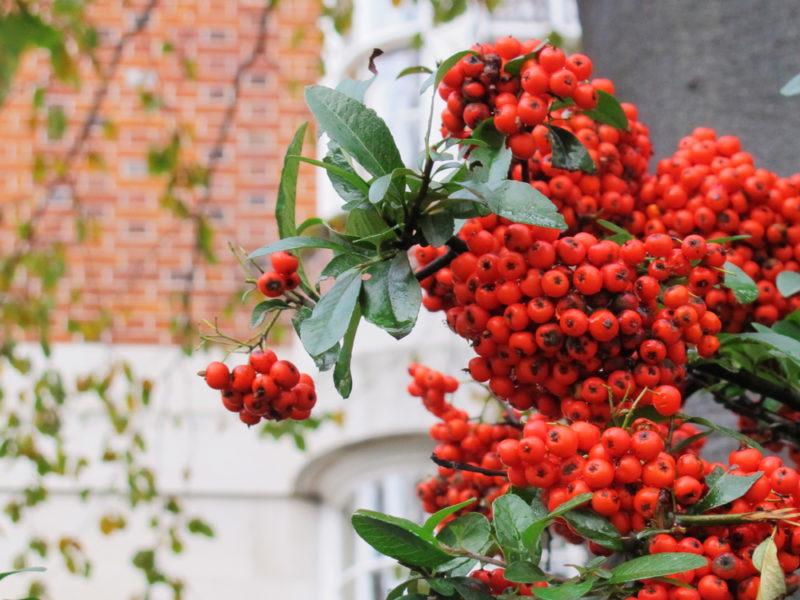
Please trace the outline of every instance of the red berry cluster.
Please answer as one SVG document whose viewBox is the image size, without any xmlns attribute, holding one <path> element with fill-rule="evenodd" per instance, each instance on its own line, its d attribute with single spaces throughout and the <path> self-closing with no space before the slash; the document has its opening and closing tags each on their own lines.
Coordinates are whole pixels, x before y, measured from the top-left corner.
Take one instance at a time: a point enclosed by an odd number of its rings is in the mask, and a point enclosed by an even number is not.
<svg viewBox="0 0 800 600">
<path fill-rule="evenodd" d="M 752 155 L 742 150 L 740 140 L 733 135 L 718 136 L 713 129 L 702 127 L 680 141 L 677 151 L 671 156 L 659 161 L 656 174 L 641 188 L 640 205 L 647 217 L 644 232 L 685 236 L 696 232 L 710 239 L 744 235 L 746 239 L 730 241 L 727 259 L 741 268 L 757 282 L 760 293 L 754 305 L 739 305 L 730 291 L 718 289 L 708 290 L 706 302 L 725 322 L 727 331 L 739 331 L 753 319 L 768 326 L 800 306 L 800 298 L 784 299 L 775 287 L 775 280 L 780 271 L 800 271 L 800 177 L 782 179 L 774 173 L 756 166 Z"/>
<path fill-rule="evenodd" d="M 532 589 L 548 587 L 548 583 L 544 581 L 527 584 L 517 583 L 509 581 L 505 576 L 505 568 L 500 567 L 493 569 L 482 568 L 472 572 L 469 576 L 485 584 L 493 594 L 500 595 L 507 591 L 511 590 L 518 595 L 527 597 L 533 595 Z"/>
<path fill-rule="evenodd" d="M 510 425 L 479 423 L 470 420 L 467 413 L 457 409 L 445 398 L 445 394 L 456 392 L 459 385 L 456 379 L 419 364 L 411 364 L 408 369 L 413 381 L 408 386 L 409 395 L 421 398 L 426 409 L 441 420 L 430 428 L 430 437 L 438 443 L 435 452 L 436 457 L 444 461 L 452 461 L 490 470 L 503 469 L 495 450 L 498 444 L 507 439 L 519 438 L 520 430 Z M 508 483 L 505 477 L 488 475 L 440 466 L 436 476 L 420 483 L 416 489 L 426 512 L 433 513 L 443 508 L 475 497 L 480 500 L 465 509 L 486 512 L 494 499 L 508 490 Z"/>
<path fill-rule="evenodd" d="M 534 40 L 521 42 L 512 37 L 504 37 L 493 44 L 476 44 L 472 49 L 475 53 L 466 56 L 449 70 L 439 87 L 439 95 L 448 103 L 442 114 L 443 136 L 466 137 L 482 122 L 491 118 L 496 129 L 507 138 L 507 144 L 516 159 L 511 172 L 513 179 L 528 181 L 553 201 L 561 210 L 569 227 L 574 230 L 592 226 L 595 216 L 600 213 L 607 219 L 628 225 L 632 232 L 639 232 L 644 222 L 643 214 L 634 212 L 636 196 L 645 176 L 652 148 L 647 127 L 637 120 L 638 112 L 633 104 L 622 104 L 629 126 L 625 132 L 598 121 L 589 112 L 597 106 L 599 93 L 614 94 L 614 84 L 608 79 L 591 79 L 593 62 L 583 54 L 566 55 L 563 50 Z M 572 132 L 588 150 L 597 168 L 595 173 L 570 172 L 553 166 L 551 144 L 547 125 L 557 126 Z M 510 62 L 518 68 L 507 67 Z"/>
<path fill-rule="evenodd" d="M 316 394 L 314 381 L 308 374 L 300 373 L 292 362 L 285 360 L 279 360 L 272 350 L 254 350 L 249 354 L 248 364 L 239 365 L 230 370 L 224 363 L 217 361 L 211 362 L 201 374 L 209 387 L 221 391 L 222 403 L 227 410 L 238 413 L 241 420 L 249 426 L 259 423 L 261 419 L 280 421 L 286 419 L 303 420 L 309 418 L 316 403 Z"/>
<path fill-rule="evenodd" d="M 295 289 L 300 283 L 300 278 L 297 272 L 299 264 L 298 258 L 287 252 L 280 251 L 271 254 L 270 258 L 273 271 L 264 272 L 259 278 L 257 282 L 257 286 L 260 292 L 265 296 L 271 298 L 279 297 L 287 291 Z"/>
<path fill-rule="evenodd" d="M 609 395 L 615 404 L 652 404 L 664 415 L 676 414 L 682 403 L 677 387 L 684 381 L 688 347 L 695 346 L 703 357 L 716 353 L 721 322 L 699 296 L 719 282 L 716 267 L 725 262 L 720 247 L 693 235 L 680 244 L 665 234 L 652 234 L 643 241 L 632 239 L 621 245 L 584 233 L 554 239 L 552 231 L 508 221 L 493 215 L 467 221 L 459 234 L 469 249 L 422 283 L 428 294 L 424 304 L 431 310 L 445 309 L 449 326 L 461 336 L 471 341 L 478 356 L 469 361 L 469 372 L 475 380 L 487 383 L 494 394 L 521 411 L 535 407 L 546 416 L 606 423 L 610 418 Z M 435 258 L 439 252 L 422 247 L 415 256 L 423 264 Z M 686 277 L 687 284 L 668 285 L 672 277 Z"/>
</svg>

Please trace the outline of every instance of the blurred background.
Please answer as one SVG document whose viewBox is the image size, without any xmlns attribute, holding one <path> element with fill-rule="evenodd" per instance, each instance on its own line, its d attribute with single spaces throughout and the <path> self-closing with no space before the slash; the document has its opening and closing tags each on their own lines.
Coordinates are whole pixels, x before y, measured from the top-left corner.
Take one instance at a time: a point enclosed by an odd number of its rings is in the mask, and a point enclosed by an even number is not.
<svg viewBox="0 0 800 600">
<path fill-rule="evenodd" d="M 407 65 L 432 64 L 475 41 L 507 35 L 544 38 L 591 54 L 599 75 L 616 79 L 618 98 L 638 103 L 642 120 L 650 124 L 659 157 L 670 153 L 680 137 L 700 123 L 739 135 L 758 161 L 786 176 L 796 170 L 800 113 L 777 89 L 800 68 L 800 7 L 791 0 L 640 3 L 622 0 L 237 0 L 0 1 L 0 563 L 0 571 L 29 566 L 46 566 L 46 573 L 22 574 L 0 581 L 0 597 L 69 599 L 186 598 L 381 600 L 395 576 L 392 560 L 375 555 L 350 531 L 349 514 L 358 507 L 418 518 L 415 482 L 430 471 L 427 414 L 405 394 L 407 363 L 416 359 L 455 375 L 465 364 L 467 351 L 436 316 L 424 314 L 415 332 L 401 343 L 370 327 L 360 329 L 353 366 L 355 385 L 351 399 L 341 403 L 326 374 L 318 379 L 320 403 L 310 424 L 244 428 L 194 374 L 222 351 L 200 345 L 202 335 L 217 328 L 234 337 L 248 337 L 252 298 L 241 300 L 246 284 L 231 247 L 252 250 L 278 237 L 272 213 L 285 149 L 297 127 L 309 117 L 302 98 L 304 85 L 369 78 L 368 59 L 375 47 L 384 51 L 366 101 L 387 121 L 407 162 L 416 160 L 429 104 L 414 77 L 394 80 Z M 335 218 L 340 207 L 324 176 L 301 169 L 298 215 Z M 284 326 L 273 339 L 282 356 L 315 373 Z M 303 146 L 305 156 L 316 155 L 314 128 Z"/>
</svg>

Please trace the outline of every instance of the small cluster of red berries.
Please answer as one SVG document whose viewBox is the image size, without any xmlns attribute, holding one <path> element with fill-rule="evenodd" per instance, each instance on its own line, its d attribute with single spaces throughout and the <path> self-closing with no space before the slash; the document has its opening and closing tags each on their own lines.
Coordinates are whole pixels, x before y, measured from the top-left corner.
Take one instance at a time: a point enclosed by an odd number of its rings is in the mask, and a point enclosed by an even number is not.
<svg viewBox="0 0 800 600">
<path fill-rule="evenodd" d="M 595 216 L 601 212 L 605 218 L 624 224 L 631 224 L 636 195 L 645 177 L 652 148 L 647 127 L 638 120 L 638 111 L 633 104 L 621 104 L 629 122 L 627 131 L 596 121 L 588 111 L 596 107 L 599 91 L 613 95 L 614 87 L 610 79 L 591 79 L 592 65 L 590 58 L 582 54 L 567 55 L 561 49 L 532 40 L 522 42 L 510 36 L 498 40 L 494 45 L 478 44 L 444 76 L 438 92 L 448 105 L 442 112 L 443 136 L 466 137 L 483 121 L 491 118 L 496 129 L 507 138 L 507 144 L 516 159 L 511 172 L 513 179 L 528 181 L 558 206 L 572 231 L 593 225 Z M 553 167 L 552 150 L 547 125 L 557 126 L 572 132 L 586 147 L 597 169 L 595 173 L 571 172 Z M 508 63 L 525 55 L 529 56 L 517 70 L 506 71 Z"/>
<path fill-rule="evenodd" d="M 708 291 L 706 301 L 726 322 L 726 331 L 739 331 L 753 319 L 768 326 L 800 306 L 800 296 L 787 301 L 776 289 L 775 280 L 780 271 L 800 271 L 800 178 L 781 179 L 776 173 L 756 167 L 752 155 L 742 150 L 740 140 L 732 135 L 718 136 L 712 128 L 700 127 L 680 141 L 677 151 L 671 156 L 659 161 L 656 174 L 642 188 L 638 204 L 648 217 L 643 230 L 681 236 L 698 233 L 712 239 L 743 235 L 748 238 L 729 242 L 728 260 L 740 267 L 755 280 L 759 288 L 759 297 L 753 305 L 739 305 L 730 291 L 717 289 Z"/>
<path fill-rule="evenodd" d="M 718 269 L 725 261 L 721 247 L 695 235 L 679 243 L 664 234 L 652 234 L 643 241 L 632 239 L 621 245 L 584 233 L 557 238 L 557 232 L 512 222 L 492 215 L 467 221 L 459 233 L 469 249 L 422 283 L 428 294 L 423 303 L 431 310 L 445 309 L 449 326 L 459 335 L 471 341 L 477 356 L 469 362 L 469 372 L 476 381 L 486 382 L 493 393 L 521 411 L 534 407 L 547 416 L 606 423 L 610 418 L 609 395 L 614 403 L 653 404 L 665 416 L 676 413 L 682 404 L 678 387 L 685 377 L 688 347 L 695 346 L 702 357 L 716 353 L 721 322 L 699 297 L 719 283 Z M 439 256 L 438 249 L 418 248 L 415 258 L 424 265 Z M 686 277 L 686 284 L 669 285 L 670 278 Z"/>
<path fill-rule="evenodd" d="M 300 278 L 297 272 L 299 264 L 298 258 L 287 252 L 280 251 L 271 254 L 270 259 L 273 270 L 265 272 L 261 275 L 257 281 L 257 286 L 260 292 L 265 296 L 271 298 L 275 298 L 279 297 L 287 291 L 295 289 L 300 283 Z"/>
<path fill-rule="evenodd" d="M 513 591 L 516 595 L 528 597 L 533 595 L 532 589 L 548 587 L 548 583 L 544 581 L 527 584 L 511 582 L 505 576 L 505 568 L 500 567 L 492 569 L 483 568 L 473 571 L 469 576 L 481 582 L 488 587 L 492 594 L 496 595 L 500 595 L 508 591 Z"/>
<path fill-rule="evenodd" d="M 427 410 L 440 420 L 430 428 L 430 437 L 438 443 L 434 454 L 442 460 L 458 462 L 490 470 L 503 469 L 495 450 L 498 443 L 510 438 L 519 438 L 520 430 L 510 425 L 472 422 L 466 412 L 457 409 L 446 399 L 445 395 L 456 391 L 459 385 L 456 379 L 419 364 L 411 364 L 408 369 L 413 381 L 408 386 L 409 395 L 420 398 Z M 508 483 L 505 477 L 499 476 L 493 477 L 480 473 L 454 469 L 440 466 L 437 475 L 418 484 L 417 491 L 425 510 L 431 513 L 472 498 L 479 498 L 478 502 L 468 506 L 465 510 L 487 512 L 493 500 L 507 491 Z"/>
<path fill-rule="evenodd" d="M 314 381 L 308 374 L 300 373 L 292 362 L 285 360 L 279 360 L 272 350 L 263 351 L 256 349 L 251 352 L 247 364 L 239 365 L 230 370 L 224 363 L 217 361 L 211 362 L 201 374 L 209 387 L 221 391 L 222 403 L 227 410 L 238 413 L 240 420 L 249 426 L 257 424 L 263 419 L 279 421 L 285 419 L 304 420 L 309 418 L 317 400 Z"/>
</svg>

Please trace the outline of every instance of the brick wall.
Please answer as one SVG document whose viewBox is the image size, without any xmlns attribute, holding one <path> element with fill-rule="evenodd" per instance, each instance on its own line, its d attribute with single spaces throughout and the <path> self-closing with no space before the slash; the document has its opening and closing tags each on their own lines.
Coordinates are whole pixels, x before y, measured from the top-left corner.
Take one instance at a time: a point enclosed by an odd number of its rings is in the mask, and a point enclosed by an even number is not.
<svg viewBox="0 0 800 600">
<path fill-rule="evenodd" d="M 166 180 L 148 175 L 146 159 L 150 146 L 163 146 L 177 127 L 186 133 L 182 157 L 205 164 L 233 94 L 231 83 L 238 65 L 249 55 L 258 35 L 258 19 L 264 0 L 160 0 L 147 27 L 126 48 L 99 116 L 114 126 L 96 125 L 71 175 L 83 212 L 91 218 L 89 241 L 77 245 L 69 186 L 57 187 L 38 226 L 39 240 L 67 242 L 69 273 L 53 334 L 60 339 L 68 339 L 67 318 L 92 319 L 107 310 L 113 321 L 103 340 L 119 343 L 167 343 L 172 340 L 171 321 L 180 311 L 180 300 L 192 262 L 195 226 L 174 216 L 159 205 Z M 281 1 L 269 16 L 265 51 L 243 78 L 237 110 L 213 182 L 208 210 L 215 233 L 214 250 L 220 262 L 214 265 L 198 264 L 194 271 L 192 317 L 194 321 L 219 315 L 243 283 L 243 274 L 227 248 L 229 241 L 251 250 L 277 237 L 272 213 L 283 154 L 296 127 L 308 117 L 302 97 L 303 87 L 319 78 L 321 37 L 316 27 L 318 0 Z M 44 127 L 30 128 L 33 92 L 41 83 L 47 60 L 40 54 L 30 52 L 21 68 L 12 91 L 0 111 L 0 199 L 4 217 L 0 227 L 10 227 L 16 214 L 27 215 L 44 196 L 43 186 L 33 182 L 32 167 L 36 155 L 51 159 L 65 155 L 88 111 L 98 80 L 88 64 L 82 64 L 79 90 L 63 85 L 50 85 L 44 106 L 61 105 L 70 124 L 62 140 L 48 140 Z M 145 5 L 141 0 L 123 3 L 106 0 L 90 4 L 89 17 L 100 33 L 102 61 L 107 62 L 113 47 Z M 314 177 L 304 168 L 298 199 L 300 218 L 314 212 Z M 140 97 L 143 90 L 162 98 L 163 108 L 145 111 Z M 246 333 L 246 310 L 222 321 L 242 334 Z M 104 168 L 91 168 L 89 154 L 101 155 Z M 195 64 L 196 78 L 187 78 L 184 58 Z M 314 152 L 310 135 L 305 148 L 306 155 Z M 70 298 L 70 290 L 82 291 L 77 302 Z M 10 237 L 0 229 L 6 248 Z M 165 41 L 175 49 L 164 53 Z"/>
</svg>

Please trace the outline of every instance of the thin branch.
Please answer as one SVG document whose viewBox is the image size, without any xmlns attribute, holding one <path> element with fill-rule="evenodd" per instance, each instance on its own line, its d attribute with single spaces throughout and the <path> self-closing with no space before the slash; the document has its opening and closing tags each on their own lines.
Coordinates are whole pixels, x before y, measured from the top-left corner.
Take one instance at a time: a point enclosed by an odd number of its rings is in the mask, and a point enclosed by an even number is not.
<svg viewBox="0 0 800 600">
<path fill-rule="evenodd" d="M 484 555 L 479 554 L 463 548 L 453 548 L 442 544 L 442 547 L 445 552 L 449 554 L 471 558 L 485 564 L 490 564 L 504 568 L 508 565 L 504 560 Z"/>
<path fill-rule="evenodd" d="M 435 454 L 431 454 L 431 460 L 436 464 L 442 467 L 457 470 L 472 472 L 494 477 L 507 477 L 507 473 L 502 470 L 487 469 L 465 463 L 447 460 L 438 458 Z"/>
<path fill-rule="evenodd" d="M 447 250 L 445 253 L 415 273 L 415 276 L 418 281 L 424 280 L 450 264 L 457 256 L 467 251 L 467 247 L 465 242 L 456 236 L 446 242 Z"/>
<path fill-rule="evenodd" d="M 690 372 L 698 373 L 725 380 L 748 390 L 776 400 L 796 410 L 800 410 L 800 393 L 790 388 L 781 386 L 743 370 L 736 372 L 730 371 L 714 363 L 703 363 L 689 366 Z"/>
</svg>

